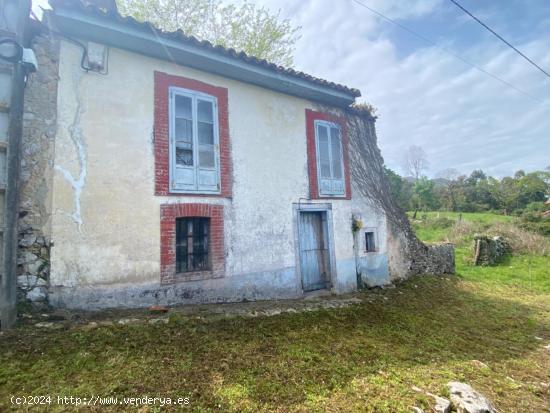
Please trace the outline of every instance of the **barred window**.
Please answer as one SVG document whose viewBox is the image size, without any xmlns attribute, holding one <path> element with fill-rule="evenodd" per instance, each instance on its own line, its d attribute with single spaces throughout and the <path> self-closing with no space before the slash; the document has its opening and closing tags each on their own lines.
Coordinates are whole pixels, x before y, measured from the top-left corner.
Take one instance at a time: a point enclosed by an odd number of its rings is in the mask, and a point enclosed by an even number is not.
<svg viewBox="0 0 550 413">
<path fill-rule="evenodd" d="M 210 218 L 194 218 L 176 218 L 176 273 L 181 273 L 195 271 L 205 271 L 211 269 L 209 253 L 209 242 Z"/>
</svg>

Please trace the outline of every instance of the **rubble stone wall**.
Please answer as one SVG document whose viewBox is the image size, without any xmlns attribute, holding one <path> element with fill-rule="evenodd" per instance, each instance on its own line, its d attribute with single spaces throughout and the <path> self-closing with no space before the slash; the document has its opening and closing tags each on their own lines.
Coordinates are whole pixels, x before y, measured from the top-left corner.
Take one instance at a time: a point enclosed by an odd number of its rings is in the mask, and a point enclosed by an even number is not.
<svg viewBox="0 0 550 413">
<path fill-rule="evenodd" d="M 394 281 L 407 278 L 414 275 L 432 274 L 434 275 L 455 274 L 455 252 L 454 245 L 450 243 L 432 244 L 426 244 L 422 242 L 412 233 L 407 235 L 401 231 L 391 230 L 389 234 L 388 242 L 390 278 Z"/>
<path fill-rule="evenodd" d="M 33 40 L 32 46 L 38 61 L 38 70 L 29 76 L 25 90 L 24 111 L 24 123 L 22 143 L 21 182 L 19 222 L 18 277 L 18 295 L 20 301 L 30 301 L 40 303 L 46 300 L 49 281 L 50 255 L 50 227 L 53 168 L 53 152 L 57 121 L 57 96 L 59 44 L 57 40 L 49 37 L 39 36 Z"/>
</svg>

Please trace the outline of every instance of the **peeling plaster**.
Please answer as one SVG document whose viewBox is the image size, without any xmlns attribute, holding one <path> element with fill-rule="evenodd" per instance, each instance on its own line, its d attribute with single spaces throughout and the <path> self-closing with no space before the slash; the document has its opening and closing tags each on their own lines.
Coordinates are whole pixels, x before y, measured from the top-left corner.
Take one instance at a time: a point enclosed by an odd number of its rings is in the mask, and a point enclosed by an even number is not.
<svg viewBox="0 0 550 413">
<path fill-rule="evenodd" d="M 81 195 L 86 182 L 87 172 L 87 155 L 85 141 L 80 123 L 82 115 L 84 112 L 81 94 L 81 86 L 83 75 L 82 71 L 76 71 L 73 76 L 73 84 L 76 103 L 76 107 L 73 121 L 68 130 L 70 138 L 73 143 L 78 158 L 79 168 L 79 174 L 77 179 L 67 170 L 61 166 L 55 164 L 55 169 L 62 173 L 63 176 L 73 189 L 74 193 L 74 212 L 69 215 L 77 225 L 79 233 L 82 234 L 82 227 L 83 223 L 81 211 Z"/>
</svg>

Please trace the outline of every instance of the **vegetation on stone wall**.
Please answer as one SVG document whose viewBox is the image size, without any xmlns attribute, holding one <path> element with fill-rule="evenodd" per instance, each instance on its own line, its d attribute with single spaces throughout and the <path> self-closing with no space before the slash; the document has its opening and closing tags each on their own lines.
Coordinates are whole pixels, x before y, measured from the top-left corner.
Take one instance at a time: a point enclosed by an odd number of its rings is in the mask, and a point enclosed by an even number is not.
<svg viewBox="0 0 550 413">
<path fill-rule="evenodd" d="M 394 259 L 390 261 L 390 276 L 405 277 L 416 274 L 441 274 L 454 273 L 455 264 L 454 259 L 454 251 L 452 245 L 429 246 L 420 241 L 412 228 L 404 209 L 400 206 L 397 200 L 392 196 L 391 183 L 387 175 L 382 156 L 378 146 L 372 109 L 369 105 L 361 105 L 350 108 L 347 113 L 347 126 L 350 149 L 350 173 L 354 186 L 354 190 L 374 208 L 383 213 L 389 224 L 391 234 L 389 250 L 395 249 L 398 253 L 394 255 Z M 391 274 L 394 267 L 399 269 L 396 274 Z"/>
</svg>

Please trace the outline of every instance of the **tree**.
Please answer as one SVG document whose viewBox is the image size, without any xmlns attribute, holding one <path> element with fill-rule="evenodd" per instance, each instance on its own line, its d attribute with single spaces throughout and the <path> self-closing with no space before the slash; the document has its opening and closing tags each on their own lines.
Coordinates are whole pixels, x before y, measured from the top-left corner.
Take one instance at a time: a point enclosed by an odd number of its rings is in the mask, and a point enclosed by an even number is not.
<svg viewBox="0 0 550 413">
<path fill-rule="evenodd" d="M 436 178 L 438 178 L 441 186 L 441 188 L 436 188 L 436 190 L 439 194 L 439 199 L 441 204 L 446 210 L 457 211 L 458 207 L 458 193 L 460 189 L 458 178 L 460 174 L 458 170 L 454 168 L 447 168 L 436 174 Z"/>
<path fill-rule="evenodd" d="M 417 212 L 419 210 L 434 210 L 439 207 L 439 203 L 434 190 L 435 182 L 431 180 L 426 177 L 422 177 L 414 183 L 413 190 L 412 202 L 414 207 L 414 211 L 413 218 L 416 218 Z"/>
<path fill-rule="evenodd" d="M 180 29 L 187 35 L 192 35 L 201 40 L 206 40 L 214 44 L 244 52 L 260 59 L 265 59 L 273 63 L 286 66 L 292 66 L 294 46 L 298 38 L 299 27 L 293 27 L 288 19 L 280 19 L 280 12 L 273 14 L 267 9 L 263 7 L 258 8 L 253 4 L 246 2 L 238 5 L 230 4 L 223 4 L 221 0 L 118 0 L 118 6 L 121 13 L 125 15 L 130 15 L 138 20 L 147 21 L 164 30 L 173 31 Z"/>
<path fill-rule="evenodd" d="M 411 175 L 416 181 L 421 177 L 423 172 L 428 168 L 429 164 L 426 154 L 422 147 L 415 145 L 411 145 L 408 149 L 406 153 L 404 158 L 404 162 L 403 166 L 405 171 Z"/>
<path fill-rule="evenodd" d="M 404 179 L 392 170 L 386 167 L 384 167 L 385 174 L 388 180 L 389 184 L 390 193 L 392 197 L 398 204 L 403 210 L 409 210 L 411 206 L 412 187 L 411 183 Z"/>
</svg>

